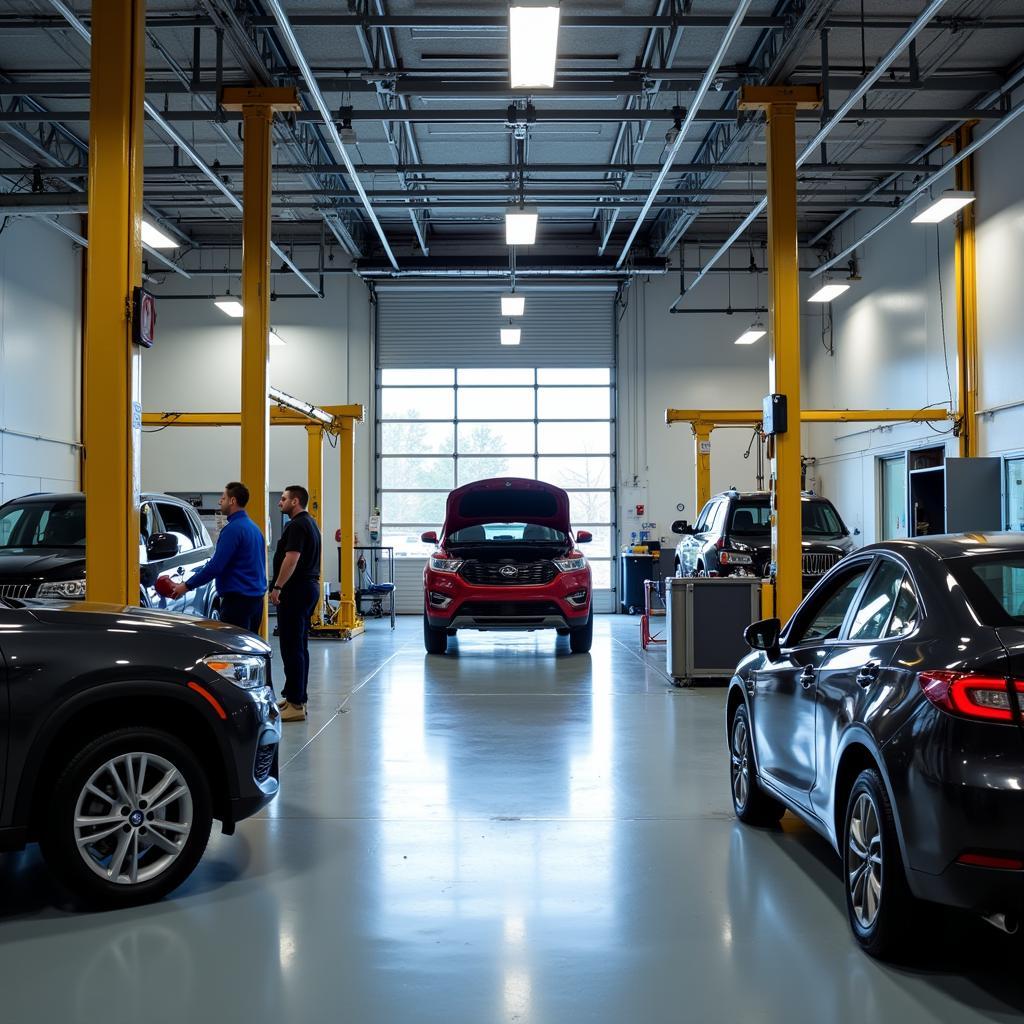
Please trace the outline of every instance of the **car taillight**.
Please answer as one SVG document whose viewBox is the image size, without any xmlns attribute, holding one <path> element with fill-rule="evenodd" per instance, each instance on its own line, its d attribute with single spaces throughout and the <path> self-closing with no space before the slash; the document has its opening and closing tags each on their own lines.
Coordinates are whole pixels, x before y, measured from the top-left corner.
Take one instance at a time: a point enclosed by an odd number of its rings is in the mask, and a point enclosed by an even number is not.
<svg viewBox="0 0 1024 1024">
<path fill-rule="evenodd" d="M 946 711 L 972 718 L 990 721 L 1011 722 L 1016 716 L 1010 693 L 1009 683 L 1017 694 L 1024 695 L 1024 680 L 1007 680 L 1003 677 L 941 670 L 918 673 L 918 680 L 925 695 L 932 703 Z"/>
</svg>

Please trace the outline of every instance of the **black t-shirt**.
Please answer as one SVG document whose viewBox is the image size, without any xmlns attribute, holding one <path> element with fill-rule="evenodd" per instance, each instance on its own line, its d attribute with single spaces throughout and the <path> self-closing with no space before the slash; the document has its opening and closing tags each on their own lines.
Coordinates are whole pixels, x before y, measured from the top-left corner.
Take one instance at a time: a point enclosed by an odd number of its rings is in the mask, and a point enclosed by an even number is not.
<svg viewBox="0 0 1024 1024">
<path fill-rule="evenodd" d="M 289 552 L 299 552 L 299 558 L 293 573 L 283 588 L 283 592 L 288 592 L 296 582 L 318 581 L 320 574 L 321 544 L 321 535 L 315 520 L 304 510 L 292 518 L 286 526 L 277 545 L 273 561 L 273 583 L 277 581 L 285 555 Z"/>
</svg>

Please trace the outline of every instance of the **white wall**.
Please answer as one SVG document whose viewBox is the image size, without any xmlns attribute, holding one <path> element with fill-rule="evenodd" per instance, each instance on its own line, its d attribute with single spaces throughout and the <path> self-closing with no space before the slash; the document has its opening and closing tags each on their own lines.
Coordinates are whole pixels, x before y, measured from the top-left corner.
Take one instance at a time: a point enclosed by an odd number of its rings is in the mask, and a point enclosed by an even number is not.
<svg viewBox="0 0 1024 1024">
<path fill-rule="evenodd" d="M 313 404 L 363 404 L 367 409 L 367 422 L 356 425 L 357 532 L 364 537 L 373 483 L 371 399 L 374 385 L 370 346 L 370 309 L 368 292 L 362 282 L 348 274 L 326 278 L 326 299 L 277 299 L 271 306 L 271 322 L 287 344 L 283 347 L 271 347 L 271 385 Z M 168 276 L 162 290 L 176 294 L 196 293 L 196 299 L 158 299 L 158 342 L 143 357 L 143 403 L 145 411 L 237 411 L 240 407 L 241 321 L 228 318 L 211 302 L 209 278 L 190 282 Z M 240 444 L 238 428 L 168 428 L 143 434 L 143 488 L 158 491 L 219 491 L 226 481 L 240 477 Z M 296 427 L 271 427 L 269 478 L 271 490 L 280 490 L 292 483 L 306 484 L 307 446 L 306 430 Z M 324 531 L 331 544 L 340 520 L 339 459 L 335 450 L 324 446 Z M 288 281 L 288 292 L 301 287 Z"/>
<path fill-rule="evenodd" d="M 752 314 L 693 313 L 671 314 L 667 311 L 680 292 L 677 274 L 635 280 L 627 293 L 627 306 L 619 321 L 618 382 L 618 463 L 620 540 L 628 540 L 631 530 L 639 529 L 629 507 L 642 500 L 649 520 L 657 524 L 652 536 L 673 545 L 677 539 L 669 532 L 672 521 L 678 518 L 695 519 L 695 464 L 693 436 L 687 424 L 665 424 L 665 409 L 759 408 L 768 389 L 767 339 L 750 346 L 735 346 L 734 339 L 752 323 Z M 749 459 L 742 458 L 753 433 L 746 429 L 720 429 L 712 434 L 711 484 L 713 492 L 732 486 L 750 490 L 755 486 L 756 444 Z M 728 303 L 727 275 L 711 274 L 681 305 L 681 309 L 725 307 Z M 754 280 L 742 270 L 732 274 L 732 307 L 755 306 Z M 766 279 L 762 274 L 759 286 L 760 304 L 766 301 Z"/>
<path fill-rule="evenodd" d="M 830 357 L 803 326 L 806 380 L 805 405 L 823 407 L 924 408 L 956 404 L 957 338 L 953 264 L 954 238 L 952 221 L 939 226 L 913 225 L 910 212 L 870 240 L 860 253 L 861 281 L 834 303 L 835 355 Z M 1024 138 L 1024 127 L 1014 124 L 976 156 L 979 351 L 979 409 L 1011 404 L 978 419 L 978 455 L 997 455 L 1024 451 L 1024 288 L 1024 183 L 1013 169 Z M 958 442 L 943 423 L 941 435 L 923 425 L 909 424 L 870 428 L 829 424 L 810 428 L 805 452 L 818 458 L 821 490 L 835 501 L 851 527 L 861 527 L 863 542 L 875 541 L 878 518 L 877 457 L 915 447 L 944 442 L 948 455 L 958 455 Z M 844 228 L 844 241 L 852 240 L 878 218 L 865 212 Z M 944 186 L 954 186 L 952 172 Z"/>
<path fill-rule="evenodd" d="M 68 237 L 30 218 L 0 220 L 5 226 L 0 234 L 0 502 L 39 490 L 77 490 L 80 484 L 81 398 L 80 390 L 82 279 L 82 254 Z"/>
</svg>

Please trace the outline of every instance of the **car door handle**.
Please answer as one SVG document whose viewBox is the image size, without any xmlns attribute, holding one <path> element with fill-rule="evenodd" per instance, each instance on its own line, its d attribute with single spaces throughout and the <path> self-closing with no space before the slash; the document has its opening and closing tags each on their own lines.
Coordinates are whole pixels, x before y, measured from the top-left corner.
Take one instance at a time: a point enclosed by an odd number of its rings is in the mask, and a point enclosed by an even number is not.
<svg viewBox="0 0 1024 1024">
<path fill-rule="evenodd" d="M 864 665 L 856 677 L 856 681 L 860 686 L 865 687 L 877 681 L 880 667 L 880 663 L 875 661 L 870 661 Z"/>
<path fill-rule="evenodd" d="M 815 668 L 807 664 L 802 671 L 799 678 L 802 686 L 806 689 L 810 687 L 814 684 L 816 676 Z"/>
</svg>

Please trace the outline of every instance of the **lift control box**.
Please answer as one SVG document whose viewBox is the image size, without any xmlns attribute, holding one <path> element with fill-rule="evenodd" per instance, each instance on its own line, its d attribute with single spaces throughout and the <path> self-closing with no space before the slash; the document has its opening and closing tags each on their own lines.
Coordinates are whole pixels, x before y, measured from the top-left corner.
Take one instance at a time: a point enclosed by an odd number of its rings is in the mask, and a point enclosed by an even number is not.
<svg viewBox="0 0 1024 1024">
<path fill-rule="evenodd" d="M 763 430 L 766 435 L 774 435 L 786 433 L 788 428 L 787 397 L 783 394 L 769 394 L 763 400 Z"/>
</svg>

